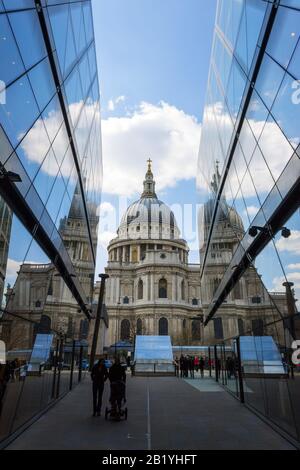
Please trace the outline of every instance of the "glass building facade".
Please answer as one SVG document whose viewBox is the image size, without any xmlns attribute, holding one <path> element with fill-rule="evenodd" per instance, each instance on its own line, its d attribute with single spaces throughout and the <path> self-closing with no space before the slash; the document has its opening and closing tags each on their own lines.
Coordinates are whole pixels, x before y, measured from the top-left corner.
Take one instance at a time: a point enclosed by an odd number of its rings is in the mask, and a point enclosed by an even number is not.
<svg viewBox="0 0 300 470">
<path fill-rule="evenodd" d="M 98 224 L 102 179 L 101 137 L 99 91 L 91 2 L 71 0 L 0 0 L 0 292 L 0 339 L 6 348 L 6 364 L 0 364 L 0 441 L 4 440 L 65 393 L 81 378 L 84 369 L 93 293 Z"/>
<path fill-rule="evenodd" d="M 205 317 L 205 335 L 211 345 L 216 344 L 213 353 L 220 380 L 251 407 L 266 417 L 288 435 L 300 441 L 300 374 L 295 341 L 300 339 L 299 301 L 300 297 L 300 99 L 300 0 L 265 1 L 261 0 L 219 0 L 218 4 L 198 165 L 198 187 L 203 205 L 199 217 L 202 298 Z M 249 350 L 239 355 L 241 362 L 241 381 L 237 377 L 235 365 L 240 336 L 257 337 L 255 341 L 244 342 Z M 266 336 L 272 337 L 277 349 L 276 355 L 267 345 Z M 278 365 L 271 371 L 279 352 L 284 373 Z"/>
</svg>

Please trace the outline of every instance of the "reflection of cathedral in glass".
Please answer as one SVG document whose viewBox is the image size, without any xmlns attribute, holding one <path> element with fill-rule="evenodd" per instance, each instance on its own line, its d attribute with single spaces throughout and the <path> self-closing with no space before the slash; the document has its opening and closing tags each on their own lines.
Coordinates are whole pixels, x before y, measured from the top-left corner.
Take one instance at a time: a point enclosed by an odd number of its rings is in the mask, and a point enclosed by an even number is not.
<svg viewBox="0 0 300 470">
<path fill-rule="evenodd" d="M 87 227 L 85 224 L 85 219 L 81 197 L 78 184 L 73 196 L 71 205 L 68 216 L 60 221 L 59 230 L 72 262 L 76 273 L 85 292 L 88 302 L 92 302 L 92 296 L 94 273 L 94 261 L 90 246 Z M 96 253 L 97 245 L 97 235 L 99 217 L 97 214 L 97 207 L 91 203 L 88 205 L 89 217 L 89 223 L 94 251 Z"/>
<path fill-rule="evenodd" d="M 35 332 L 49 332 L 51 328 L 64 333 L 67 338 L 88 339 L 89 322 L 78 307 L 77 303 L 68 289 L 52 263 L 48 264 L 25 264 L 20 265 L 20 270 L 14 288 L 8 288 L 6 293 L 7 309 L 12 313 L 17 313 L 31 319 L 40 320 L 40 325 Z M 87 299 L 87 303 L 91 303 L 93 295 L 94 265 L 84 221 L 83 211 L 79 189 L 76 187 L 70 208 L 69 215 L 60 221 L 59 230 L 70 257 L 76 273 Z M 32 346 L 26 342 L 30 336 L 24 335 L 22 341 L 18 326 L 18 321 L 14 321 L 11 325 L 11 341 L 24 349 Z M 95 207 L 90 207 L 90 225 L 94 244 L 96 245 L 98 224 L 98 218 Z M 19 326 L 23 328 L 22 322 Z"/>
<path fill-rule="evenodd" d="M 220 175 L 217 161 L 216 169 L 211 182 L 212 196 L 203 206 L 199 215 L 199 220 L 202 235 L 200 249 L 201 266 L 205 263 L 205 272 L 202 277 L 201 284 L 201 297 L 204 317 L 211 302 L 217 302 L 217 292 L 229 264 L 240 243 L 245 234 L 243 220 L 234 207 L 230 207 L 224 195 L 219 202 L 217 214 L 213 229 L 213 241 L 210 245 L 207 252 L 207 241 L 214 211 L 216 190 L 220 182 Z M 261 319 L 265 318 L 267 322 L 272 322 L 274 318 L 273 302 L 287 313 L 285 292 L 271 294 L 266 291 L 254 266 L 248 268 L 244 275 L 236 283 L 230 293 L 219 308 L 217 313 L 213 319 L 204 329 L 204 344 L 214 344 L 216 341 L 234 337 L 243 334 L 254 326 L 258 334 L 264 334 L 263 324 Z M 281 339 L 283 345 L 285 340 L 283 333 Z"/>
</svg>

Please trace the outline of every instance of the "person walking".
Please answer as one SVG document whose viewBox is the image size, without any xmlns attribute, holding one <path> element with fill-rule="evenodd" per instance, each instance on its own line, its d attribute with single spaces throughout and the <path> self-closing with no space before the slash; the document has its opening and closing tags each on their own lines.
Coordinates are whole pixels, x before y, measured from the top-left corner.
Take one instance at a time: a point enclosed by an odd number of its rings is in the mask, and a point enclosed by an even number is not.
<svg viewBox="0 0 300 470">
<path fill-rule="evenodd" d="M 180 372 L 180 377 L 183 378 L 185 374 L 185 362 L 184 357 L 185 356 L 181 355 L 179 360 Z"/>
<path fill-rule="evenodd" d="M 198 373 L 199 369 L 199 358 L 197 355 L 194 359 L 194 367 L 197 373 Z"/>
<path fill-rule="evenodd" d="M 204 378 L 204 372 L 205 362 L 202 356 L 201 357 L 199 361 L 199 368 L 200 370 L 201 378 Z"/>
<path fill-rule="evenodd" d="M 91 377 L 93 384 L 93 417 L 101 415 L 102 397 L 104 388 L 104 384 L 108 377 L 108 373 L 105 364 L 104 359 L 100 359 L 93 367 L 91 373 Z"/>
<path fill-rule="evenodd" d="M 190 378 L 194 379 L 194 358 L 190 356 L 188 359 L 188 365 L 190 373 Z"/>
<path fill-rule="evenodd" d="M 179 377 L 179 361 L 177 357 L 177 355 L 174 360 L 175 372 L 175 376 L 178 377 Z"/>
</svg>

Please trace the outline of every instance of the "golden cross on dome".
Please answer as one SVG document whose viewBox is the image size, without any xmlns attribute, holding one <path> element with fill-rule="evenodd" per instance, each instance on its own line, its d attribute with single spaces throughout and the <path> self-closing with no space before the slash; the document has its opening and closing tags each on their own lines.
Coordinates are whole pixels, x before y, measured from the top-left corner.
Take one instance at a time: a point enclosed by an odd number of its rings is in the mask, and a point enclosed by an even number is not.
<svg viewBox="0 0 300 470">
<path fill-rule="evenodd" d="M 151 168 L 152 160 L 149 158 L 148 162 L 147 160 L 148 164 L 148 171 L 151 171 Z"/>
</svg>

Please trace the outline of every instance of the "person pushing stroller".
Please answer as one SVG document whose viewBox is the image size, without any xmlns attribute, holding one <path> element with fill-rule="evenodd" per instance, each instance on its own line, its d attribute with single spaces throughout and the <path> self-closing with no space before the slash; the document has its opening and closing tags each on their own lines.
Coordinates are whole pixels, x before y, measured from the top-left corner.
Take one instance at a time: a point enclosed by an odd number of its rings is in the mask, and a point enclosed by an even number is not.
<svg viewBox="0 0 300 470">
<path fill-rule="evenodd" d="M 120 414 L 122 410 L 122 401 L 126 402 L 126 398 L 125 394 L 126 390 L 126 373 L 125 369 L 121 364 L 119 358 L 117 357 L 114 363 L 109 370 L 108 378 L 109 378 L 111 390 L 110 399 L 111 407 L 111 414 Z"/>
</svg>

